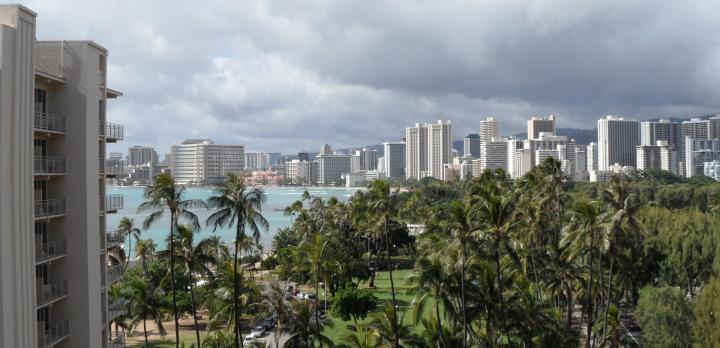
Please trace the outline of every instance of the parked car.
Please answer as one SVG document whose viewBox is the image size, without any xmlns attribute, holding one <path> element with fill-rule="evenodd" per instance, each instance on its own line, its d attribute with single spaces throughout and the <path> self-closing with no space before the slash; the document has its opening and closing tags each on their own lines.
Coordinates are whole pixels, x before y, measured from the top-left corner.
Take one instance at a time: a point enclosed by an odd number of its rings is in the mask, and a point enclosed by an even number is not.
<svg viewBox="0 0 720 348">
<path fill-rule="evenodd" d="M 261 326 L 257 326 L 251 330 L 250 335 L 252 335 L 256 338 L 258 338 L 262 337 L 265 333 L 266 331 L 264 326 L 260 325 Z"/>
<path fill-rule="evenodd" d="M 275 328 L 275 319 L 271 317 L 268 318 L 264 320 L 262 325 L 265 327 L 266 331 L 267 331 L 271 330 Z"/>
<path fill-rule="evenodd" d="M 243 341 L 243 347 L 247 348 L 252 347 L 252 346 L 256 341 L 257 337 L 251 334 L 245 337 Z"/>
</svg>

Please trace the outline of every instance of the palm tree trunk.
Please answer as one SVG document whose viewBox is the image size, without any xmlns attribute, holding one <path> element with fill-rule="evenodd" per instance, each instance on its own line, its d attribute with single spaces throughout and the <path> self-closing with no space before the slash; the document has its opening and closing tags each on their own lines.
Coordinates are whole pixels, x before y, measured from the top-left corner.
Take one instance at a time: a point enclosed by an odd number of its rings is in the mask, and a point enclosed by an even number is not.
<svg viewBox="0 0 720 348">
<path fill-rule="evenodd" d="M 438 325 L 438 336 L 441 343 L 443 347 L 447 347 L 443 337 L 442 330 L 442 320 L 440 315 L 439 306 L 439 299 L 435 299 L 435 309 Z"/>
<path fill-rule="evenodd" d="M 567 281 L 565 285 L 566 289 L 566 328 L 569 329 L 571 328 L 572 320 L 573 305 L 572 292 L 569 282 L 568 284 Z"/>
<path fill-rule="evenodd" d="M 464 243 L 461 247 L 463 252 L 461 264 L 461 291 L 462 309 L 463 331 L 463 348 L 467 348 L 467 324 L 466 309 L 465 286 L 465 258 Z M 440 322 L 438 316 L 438 324 Z M 442 335 L 440 337 L 442 340 Z M 441 329 L 438 330 L 441 332 Z M 463 243 L 463 241 L 460 242 Z"/>
<path fill-rule="evenodd" d="M 604 315 L 603 332 L 603 337 L 602 341 L 604 342 L 606 338 L 607 331 L 607 324 L 609 308 L 612 302 L 611 297 L 612 282 L 614 258 L 610 257 L 610 262 L 609 275 L 608 286 L 606 304 Z"/>
<path fill-rule="evenodd" d="M 530 246 L 531 256 L 531 261 L 533 273 L 535 279 L 537 300 L 539 301 L 541 296 L 540 295 L 540 285 L 536 267 L 534 253 L 534 248 L 531 244 Z"/>
<path fill-rule="evenodd" d="M 322 348 L 322 341 L 320 337 L 320 331 L 319 308 L 319 277 L 321 266 L 318 261 L 317 268 L 315 278 L 315 293 L 316 293 L 314 302 L 315 302 L 315 309 L 316 326 L 315 324 L 317 338 L 320 344 L 320 348 Z M 322 257 L 322 248 L 320 256 Z"/>
<path fill-rule="evenodd" d="M 132 252 L 132 236 L 130 235 L 128 235 L 128 252 L 126 256 L 126 261 L 124 271 L 129 267 L 130 255 Z"/>
<path fill-rule="evenodd" d="M 392 323 L 394 332 L 394 348 L 400 348 L 399 342 L 398 331 L 397 314 L 396 307 L 397 307 L 395 290 L 392 269 L 390 254 L 390 250 L 389 243 L 390 243 L 389 236 L 387 228 L 387 216 L 384 220 L 384 231 L 386 243 L 387 258 L 387 262 L 389 273 L 389 277 L 390 281 L 392 298 L 393 310 L 393 319 Z"/>
<path fill-rule="evenodd" d="M 175 259 L 174 246 L 174 235 L 177 221 L 176 220 L 176 212 L 171 212 L 170 240 L 170 276 L 172 296 L 172 304 L 175 327 L 175 341 L 176 348 L 179 348 L 180 344 L 179 331 L 179 323 L 177 307 L 176 296 L 175 282 L 174 271 L 175 271 L 174 264 Z"/>
<path fill-rule="evenodd" d="M 505 315 L 504 302 L 503 290 L 501 276 L 501 270 L 499 244 L 500 246 L 499 240 L 500 236 L 496 235 L 495 243 L 496 269 L 498 286 L 499 300 L 501 319 L 502 324 L 504 333 L 507 337 L 509 343 L 511 347 L 513 346 L 510 339 L 509 333 L 507 327 Z"/>
<path fill-rule="evenodd" d="M 593 266 L 594 260 L 593 256 L 594 246 L 594 237 L 593 232 L 591 229 L 590 236 L 589 266 L 589 273 L 587 301 L 586 305 L 588 310 L 588 321 L 586 333 L 586 343 L 585 347 L 590 348 L 591 337 L 592 333 L 594 306 L 594 300 L 592 296 L 593 278 L 594 271 Z"/>
<path fill-rule="evenodd" d="M 149 348 L 149 344 L 147 332 L 146 323 L 146 318 L 147 316 L 146 311 L 147 310 L 143 309 L 143 330 L 144 334 L 145 346 L 147 348 Z"/>
<path fill-rule="evenodd" d="M 190 271 L 190 283 L 191 305 L 191 310 L 193 318 L 195 328 L 197 345 L 199 347 L 201 347 L 199 328 L 196 313 L 196 307 L 194 294 L 194 290 L 192 272 Z M 191 269 L 191 265 L 189 263 L 188 265 L 188 269 Z"/>
<path fill-rule="evenodd" d="M 240 341 L 239 339 L 241 334 L 240 329 L 241 329 L 239 319 L 240 321 L 239 306 L 238 302 L 239 292 L 239 286 L 240 288 L 238 277 L 239 270 L 238 269 L 238 256 L 239 242 L 241 238 L 241 224 L 242 222 L 238 219 L 236 226 L 236 235 L 234 252 L 233 285 L 233 307 L 234 329 L 234 339 L 236 348 L 240 348 Z"/>
</svg>

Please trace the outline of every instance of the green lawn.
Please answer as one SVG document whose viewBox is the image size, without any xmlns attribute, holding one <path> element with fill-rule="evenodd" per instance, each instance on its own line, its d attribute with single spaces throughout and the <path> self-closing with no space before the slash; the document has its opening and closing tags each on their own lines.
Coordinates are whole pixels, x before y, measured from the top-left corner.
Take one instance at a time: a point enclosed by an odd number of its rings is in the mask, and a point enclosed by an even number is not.
<svg viewBox="0 0 720 348">
<path fill-rule="evenodd" d="M 392 272 L 396 291 L 396 299 L 401 311 L 398 312 L 398 316 L 402 316 L 402 310 L 406 311 L 402 322 L 412 326 L 412 316 L 409 307 L 415 294 L 410 293 L 410 288 L 405 279 L 412 270 L 400 270 Z M 378 307 L 381 307 L 386 302 L 391 302 L 391 290 L 389 278 L 389 272 L 378 272 L 375 282 L 376 288 L 372 290 L 374 295 L 380 300 Z M 347 328 L 347 325 L 352 324 L 352 321 L 343 321 L 342 319 L 333 317 L 328 313 L 330 321 L 333 323 L 333 327 L 325 327 L 323 333 L 335 342 L 342 342 L 340 337 L 350 332 Z M 360 288 L 366 288 L 368 283 L 360 284 Z M 369 317 L 363 322 L 370 322 Z M 426 308 L 426 311 L 430 308 Z"/>
<path fill-rule="evenodd" d="M 157 341 L 150 341 L 148 345 L 152 348 L 175 348 L 175 335 L 174 331 L 168 332 L 164 339 Z M 181 346 L 190 347 L 196 343 L 195 331 L 190 332 L 182 331 L 181 330 L 180 335 Z M 145 348 L 144 340 L 141 343 L 130 346 L 136 348 Z M 207 332 L 201 331 L 200 334 L 201 338 L 201 342 L 206 337 Z M 140 337 L 142 340 L 142 332 L 136 332 L 133 337 Z"/>
</svg>

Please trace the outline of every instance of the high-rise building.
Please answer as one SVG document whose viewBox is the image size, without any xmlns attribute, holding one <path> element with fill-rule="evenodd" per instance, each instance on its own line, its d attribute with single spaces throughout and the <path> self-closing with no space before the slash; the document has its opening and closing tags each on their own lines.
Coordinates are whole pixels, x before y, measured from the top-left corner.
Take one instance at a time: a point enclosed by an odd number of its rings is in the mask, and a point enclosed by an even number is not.
<svg viewBox="0 0 720 348">
<path fill-rule="evenodd" d="M 137 166 L 146 164 L 151 162 L 154 164 L 158 164 L 158 156 L 156 152 L 153 147 L 139 146 L 133 146 L 128 149 L 128 165 L 133 166 Z"/>
<path fill-rule="evenodd" d="M 507 169 L 508 175 L 512 178 L 517 178 L 521 177 L 524 173 L 515 172 L 523 166 L 517 163 L 524 159 L 522 158 L 517 158 L 518 152 L 519 150 L 523 150 L 525 148 L 524 144 L 526 141 L 514 138 L 510 138 L 506 140 L 507 151 L 506 149 L 507 157 Z M 532 166 L 532 154 L 526 154 L 531 157 L 528 159 L 526 164 L 529 166 Z"/>
<path fill-rule="evenodd" d="M 720 161 L 720 139 L 714 139 L 710 140 L 706 139 L 693 139 L 688 136 L 685 139 L 685 177 L 691 177 L 704 174 L 704 162 Z"/>
<path fill-rule="evenodd" d="M 290 183 L 298 185 L 314 185 L 317 183 L 318 171 L 318 162 L 312 161 L 307 161 L 293 160 L 285 163 L 285 169 L 286 177 Z"/>
<path fill-rule="evenodd" d="M 384 164 L 384 170 L 388 179 L 405 177 L 405 162 L 406 144 L 403 142 L 383 142 L 384 150 L 384 155 L 382 159 Z"/>
<path fill-rule="evenodd" d="M 520 178 L 532 169 L 533 166 L 532 159 L 534 155 L 530 149 L 524 148 L 515 150 L 512 156 L 509 156 L 508 166 L 510 170 L 509 169 L 509 174 L 511 178 L 516 179 Z"/>
<path fill-rule="evenodd" d="M 481 139 L 478 134 L 468 134 L 464 139 L 464 149 L 463 154 L 465 157 L 476 158 L 480 158 L 480 147 Z"/>
<path fill-rule="evenodd" d="M 182 185 L 193 184 L 197 185 L 201 184 L 218 182 L 230 174 L 242 174 L 245 167 L 244 160 L 244 145 L 219 145 L 208 139 L 188 139 L 181 144 L 172 146 L 171 151 L 171 159 L 170 168 L 176 183 Z"/>
<path fill-rule="evenodd" d="M 427 142 L 428 148 L 427 152 L 428 172 L 428 176 L 433 177 L 437 179 L 444 180 L 444 164 L 452 164 L 453 157 L 452 146 L 452 126 L 450 120 L 438 120 L 437 124 L 428 124 L 427 129 Z"/>
<path fill-rule="evenodd" d="M 500 138 L 494 138 L 489 141 L 481 142 L 481 155 L 479 164 L 480 166 L 480 172 L 489 169 L 493 170 L 498 168 L 508 171 L 508 150 L 509 148 L 507 140 Z M 474 174 L 475 176 L 479 176 L 479 174 Z"/>
<path fill-rule="evenodd" d="M 596 142 L 592 142 L 587 145 L 586 153 L 587 155 L 587 171 L 594 171 L 598 170 L 598 146 Z"/>
<path fill-rule="evenodd" d="M 124 345 L 123 336 L 109 331 L 108 322 L 124 311 L 125 302 L 109 296 L 107 289 L 121 277 L 121 269 L 111 266 L 107 257 L 108 249 L 121 247 L 116 234 L 109 234 L 106 229 L 106 215 L 123 207 L 123 197 L 118 195 L 106 195 L 106 176 L 104 162 L 107 144 L 123 140 L 123 127 L 107 122 L 106 107 L 108 100 L 123 95 L 107 87 L 107 49 L 91 41 L 35 41 L 36 13 L 21 5 L 0 5 L 0 86 L 0 148 L 0 193 L 3 198 L 0 208 L 0 347 L 112 347 Z"/>
<path fill-rule="evenodd" d="M 320 151 L 320 155 L 331 155 L 332 153 L 332 149 L 330 145 L 328 144 L 323 144 L 321 147 Z"/>
<path fill-rule="evenodd" d="M 588 172 L 587 168 L 588 158 L 588 145 L 575 145 L 575 170 L 574 181 L 588 181 Z"/>
<path fill-rule="evenodd" d="M 575 143 L 573 139 L 570 139 L 566 136 L 559 136 L 546 132 L 541 132 L 536 138 L 527 140 L 523 142 L 523 148 L 531 150 L 529 154 L 533 157 L 530 162 L 533 166 L 541 164 L 543 161 L 537 161 L 535 157 L 538 150 L 547 150 L 554 151 L 558 150 L 558 146 L 562 146 L 562 155 L 558 153 L 557 159 L 563 159 L 565 162 L 566 170 L 565 171 L 567 175 L 573 175 L 575 170 L 574 157 L 574 149 Z"/>
<path fill-rule="evenodd" d="M 720 181 L 720 161 L 713 161 L 709 162 L 705 162 L 704 165 L 704 175 L 713 179 L 716 181 Z"/>
<path fill-rule="evenodd" d="M 342 179 L 342 175 L 351 172 L 351 155 L 335 154 L 331 154 L 329 155 L 319 155 L 317 159 L 318 166 L 317 170 L 318 174 L 317 184 L 330 185 L 337 183 Z"/>
<path fill-rule="evenodd" d="M 682 144 L 683 137 L 682 124 L 677 122 L 672 122 L 666 119 L 662 119 L 658 121 L 644 121 L 640 123 L 641 137 L 641 145 L 655 146 L 658 141 L 666 141 L 668 145 L 679 146 Z"/>
<path fill-rule="evenodd" d="M 351 155 L 350 173 L 356 173 L 361 171 L 361 157 L 359 153 L 356 153 Z"/>
<path fill-rule="evenodd" d="M 266 170 L 269 166 L 269 158 L 266 153 L 262 152 L 244 152 L 244 169 L 257 171 L 262 170 Z"/>
<path fill-rule="evenodd" d="M 360 158 L 360 170 L 364 170 L 368 171 L 377 170 L 378 162 L 378 154 L 376 150 L 364 148 L 355 152 L 356 156 L 357 154 Z"/>
<path fill-rule="evenodd" d="M 545 133 L 555 135 L 555 115 L 550 115 L 546 118 L 541 118 L 533 117 L 527 121 L 527 139 L 535 139 L 539 137 L 540 133 Z"/>
<path fill-rule="evenodd" d="M 284 163 L 282 154 L 277 152 L 271 152 L 266 154 L 268 166 L 276 166 L 281 165 Z"/>
<path fill-rule="evenodd" d="M 490 141 L 494 138 L 500 138 L 500 126 L 499 121 L 493 117 L 489 117 L 484 120 L 480 120 L 479 133 L 480 141 L 483 142 Z"/>
<path fill-rule="evenodd" d="M 310 156 L 308 152 L 303 151 L 298 153 L 298 160 L 302 162 L 303 161 L 310 161 Z"/>
<path fill-rule="evenodd" d="M 694 118 L 682 122 L 682 129 L 683 137 L 688 137 L 692 139 L 710 139 L 709 134 L 709 121 L 698 118 Z"/>
<path fill-rule="evenodd" d="M 665 140 L 658 140 L 655 145 L 643 145 L 637 146 L 637 170 L 646 170 L 655 169 L 668 171 L 674 174 L 678 174 L 678 163 L 676 146 L 670 144 Z"/>
<path fill-rule="evenodd" d="M 427 124 L 423 123 L 416 123 L 414 127 L 406 127 L 406 154 L 405 159 L 406 163 L 405 168 L 405 175 L 407 179 L 421 179 L 426 176 L 427 170 L 427 152 L 428 148 L 427 144 L 428 136 L 428 131 Z"/>
<path fill-rule="evenodd" d="M 634 167 L 637 163 L 636 158 L 637 152 L 636 148 L 640 143 L 640 135 L 639 122 L 635 120 L 631 120 L 613 116 L 607 116 L 606 118 L 598 120 L 597 124 L 598 128 L 598 170 L 603 171 L 609 171 L 611 166 L 615 164 Z"/>
</svg>

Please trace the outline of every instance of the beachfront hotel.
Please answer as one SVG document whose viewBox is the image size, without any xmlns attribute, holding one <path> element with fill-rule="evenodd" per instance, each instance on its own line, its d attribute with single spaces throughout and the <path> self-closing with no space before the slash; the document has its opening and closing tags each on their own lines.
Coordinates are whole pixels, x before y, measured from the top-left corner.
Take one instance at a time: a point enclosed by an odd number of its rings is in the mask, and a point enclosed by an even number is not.
<svg viewBox="0 0 720 348">
<path fill-rule="evenodd" d="M 120 347 L 124 345 L 122 336 L 108 331 L 108 323 L 125 310 L 123 301 L 108 297 L 107 288 L 121 277 L 120 267 L 109 267 L 108 254 L 122 243 L 122 238 L 106 230 L 106 215 L 122 208 L 122 196 L 106 195 L 105 153 L 107 144 L 123 139 L 123 127 L 106 121 L 106 102 L 123 94 L 107 88 L 107 49 L 91 41 L 35 41 L 36 13 L 20 5 L 0 5 L 0 164 L 0 316 L 0 348 L 33 347 Z"/>
</svg>

